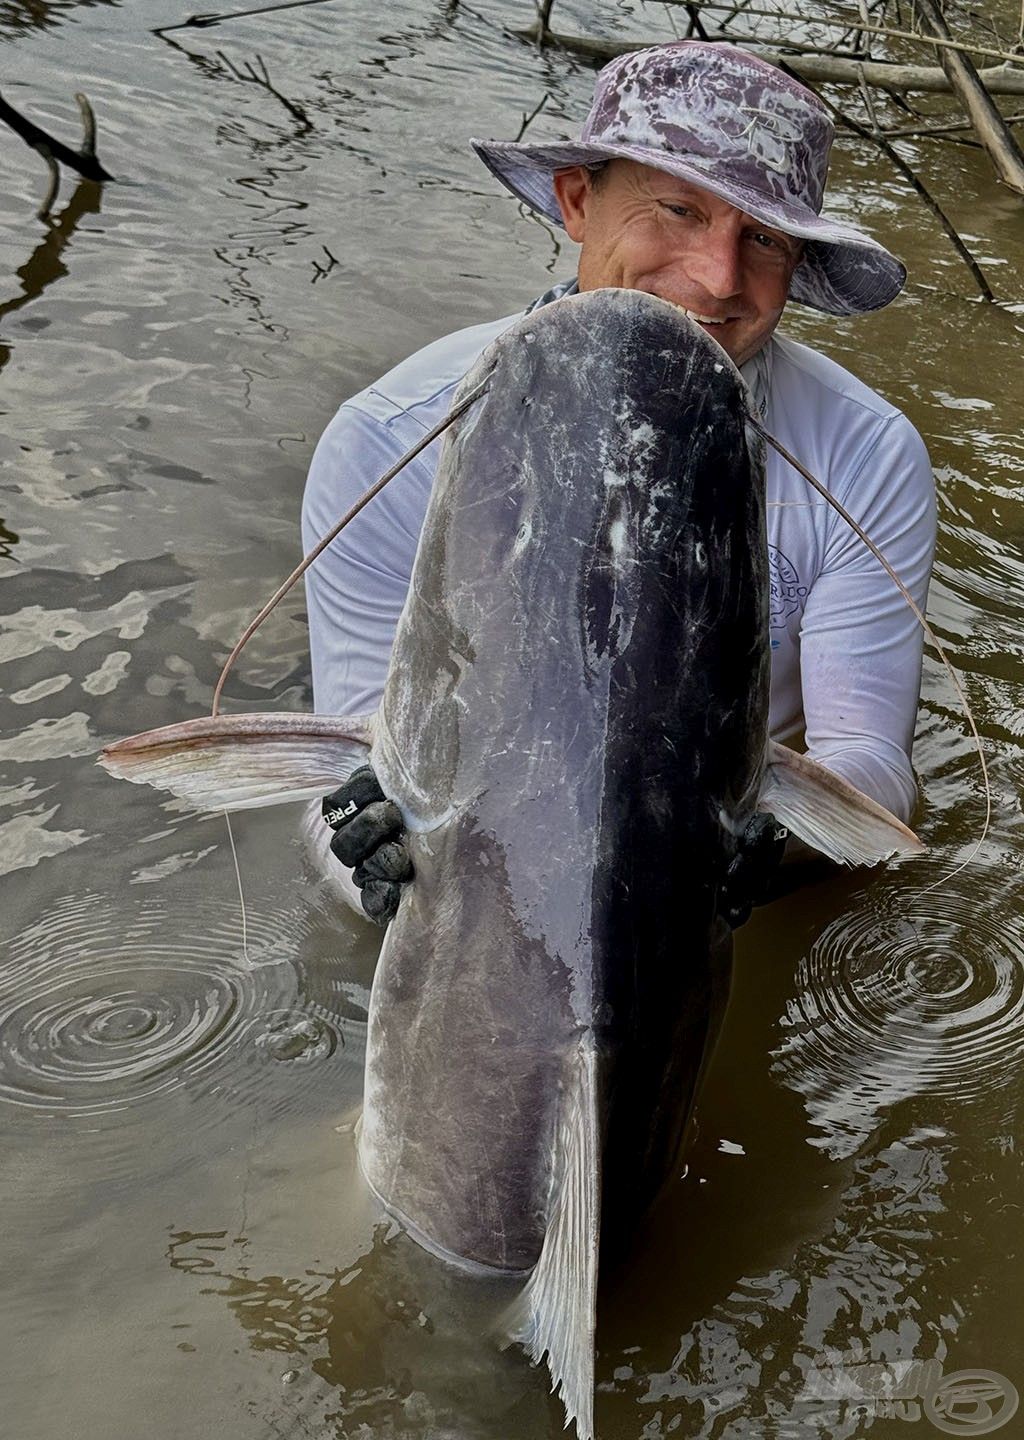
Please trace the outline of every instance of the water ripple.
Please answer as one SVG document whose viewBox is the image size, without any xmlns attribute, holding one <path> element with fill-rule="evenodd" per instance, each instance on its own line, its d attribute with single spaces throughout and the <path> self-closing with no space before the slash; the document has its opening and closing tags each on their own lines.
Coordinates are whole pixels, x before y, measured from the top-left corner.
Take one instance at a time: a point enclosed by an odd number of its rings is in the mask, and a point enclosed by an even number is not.
<svg viewBox="0 0 1024 1440">
<path fill-rule="evenodd" d="M 291 968 L 278 964 L 294 950 L 294 916 L 252 919 L 247 958 L 241 953 L 237 930 L 230 921 L 194 914 L 184 926 L 177 916 L 171 924 L 163 904 L 147 902 L 127 912 L 122 898 L 117 908 L 103 896 L 69 897 L 13 940 L 0 967 L 0 1102 L 73 1117 L 103 1117 L 196 1081 L 223 1063 L 229 1051 L 251 1051 L 254 1034 L 269 1025 L 272 1034 L 281 1021 L 282 990 L 293 987 Z M 328 1023 L 309 1019 L 317 1034 L 298 1036 L 291 1045 L 311 1059 L 334 1051 Z M 304 1022 L 287 1012 L 293 1029 Z"/>
<path fill-rule="evenodd" d="M 918 901 L 904 893 L 837 917 L 800 964 L 798 994 L 788 1002 L 782 1021 L 785 1037 L 775 1056 L 774 1074 L 804 1096 L 812 1121 L 826 1133 L 816 1144 L 839 1156 L 854 1152 L 892 1104 L 917 1094 L 954 1098 L 961 1103 L 986 1101 L 1015 1084 L 1024 1055 L 1024 937 L 1002 920 L 1003 906 L 980 911 L 969 897 L 949 885 Z"/>
</svg>

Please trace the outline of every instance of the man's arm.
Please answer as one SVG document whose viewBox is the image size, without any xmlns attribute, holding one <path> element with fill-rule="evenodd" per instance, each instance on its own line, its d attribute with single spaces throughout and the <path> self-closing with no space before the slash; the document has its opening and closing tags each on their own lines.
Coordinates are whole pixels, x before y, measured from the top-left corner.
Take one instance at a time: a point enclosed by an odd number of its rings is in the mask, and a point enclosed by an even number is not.
<svg viewBox="0 0 1024 1440">
<path fill-rule="evenodd" d="M 923 641 L 921 626 L 895 584 L 861 540 L 838 514 L 830 512 L 823 566 L 808 595 L 801 626 L 801 681 L 808 753 L 906 821 L 916 801 L 916 786 L 910 762 L 919 699 Z M 866 531 L 924 611 L 934 555 L 936 527 L 935 486 L 928 456 L 921 438 L 903 415 L 892 415 L 845 484 L 835 487 L 837 497 Z"/>
<path fill-rule="evenodd" d="M 408 588 L 421 527 L 437 462 L 434 444 L 404 468 L 343 531 L 305 575 L 315 711 L 326 714 L 364 714 L 376 709 L 383 691 L 395 631 Z M 356 403 L 341 408 L 322 436 L 311 462 L 302 507 L 302 539 L 307 550 L 336 523 L 342 514 L 423 435 L 423 428 L 402 411 L 389 420 L 370 414 Z"/>
<path fill-rule="evenodd" d="M 315 710 L 323 714 L 366 714 L 376 709 L 384 689 L 396 627 L 404 603 L 437 460 L 432 446 L 410 463 L 357 515 L 305 575 Z M 404 411 L 382 416 L 364 409 L 357 401 L 342 407 L 321 438 L 312 461 L 303 500 L 302 527 L 304 549 L 309 550 L 337 521 L 421 436 L 424 428 Z M 331 851 L 344 871 L 339 871 L 346 900 L 381 925 L 387 924 L 397 910 L 401 885 L 412 875 L 410 859 L 402 842 L 400 813 L 383 795 L 372 771 L 366 766 L 323 802 L 323 818 L 333 831 Z"/>
</svg>

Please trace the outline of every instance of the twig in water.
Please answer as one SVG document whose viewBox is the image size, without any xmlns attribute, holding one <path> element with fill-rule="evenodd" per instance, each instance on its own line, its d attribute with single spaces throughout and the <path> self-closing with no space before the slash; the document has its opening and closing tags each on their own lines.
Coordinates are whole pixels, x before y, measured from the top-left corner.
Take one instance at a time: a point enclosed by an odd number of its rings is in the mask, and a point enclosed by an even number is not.
<svg viewBox="0 0 1024 1440">
<path fill-rule="evenodd" d="M 279 0 L 279 3 L 232 12 L 214 13 L 201 13 L 190 16 L 184 21 L 174 25 L 154 28 L 152 33 L 159 35 L 183 28 L 208 28 L 230 20 L 316 4 L 328 3 L 328 0 Z"/>
<path fill-rule="evenodd" d="M 217 57 L 237 80 L 243 83 L 253 83 L 265 90 L 279 101 L 299 123 L 303 132 L 314 129 L 307 114 L 301 107 L 277 90 L 270 80 L 265 63 L 259 54 L 255 57 L 260 69 L 258 73 L 252 62 L 246 62 L 245 72 L 241 71 L 220 51 L 216 51 Z"/>
<path fill-rule="evenodd" d="M 545 92 L 541 99 L 535 107 L 529 114 L 523 113 L 522 122 L 515 137 L 515 143 L 519 142 L 532 122 L 545 106 L 550 97 L 550 92 Z"/>
<path fill-rule="evenodd" d="M 0 96 L 0 122 L 5 123 L 42 157 L 48 166 L 50 181 L 44 202 L 37 212 L 40 218 L 47 218 L 56 197 L 60 181 L 59 162 L 64 164 L 86 179 L 101 183 L 115 178 L 101 165 L 96 155 L 96 125 L 94 112 L 86 96 L 76 92 L 75 98 L 81 114 L 83 127 L 83 141 L 81 149 L 76 151 L 54 137 L 23 115 Z"/>
</svg>

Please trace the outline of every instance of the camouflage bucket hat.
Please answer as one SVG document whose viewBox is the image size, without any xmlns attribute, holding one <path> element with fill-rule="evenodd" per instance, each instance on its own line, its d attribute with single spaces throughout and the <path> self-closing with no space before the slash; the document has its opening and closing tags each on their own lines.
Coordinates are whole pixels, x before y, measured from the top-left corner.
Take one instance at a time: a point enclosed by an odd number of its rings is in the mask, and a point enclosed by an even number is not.
<svg viewBox="0 0 1024 1440">
<path fill-rule="evenodd" d="M 877 310 L 892 301 L 905 283 L 906 268 L 860 228 L 820 215 L 834 128 L 823 106 L 811 92 L 774 66 L 734 46 L 696 41 L 682 41 L 630 53 L 611 62 L 598 75 L 593 105 L 578 142 L 536 144 L 472 140 L 477 155 L 513 194 L 557 225 L 562 223 L 552 178 L 559 170 L 623 157 L 649 165 L 704 188 L 771 227 L 807 242 L 790 286 L 789 298 L 827 313 L 844 315 Z"/>
</svg>

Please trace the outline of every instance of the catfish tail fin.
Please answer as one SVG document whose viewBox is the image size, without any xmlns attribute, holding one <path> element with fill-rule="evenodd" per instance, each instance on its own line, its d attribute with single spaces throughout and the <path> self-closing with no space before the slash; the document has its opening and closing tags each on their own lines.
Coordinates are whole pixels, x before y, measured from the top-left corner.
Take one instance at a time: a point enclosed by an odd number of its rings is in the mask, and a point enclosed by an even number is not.
<svg viewBox="0 0 1024 1440">
<path fill-rule="evenodd" d="M 593 1036 L 588 1034 L 581 1042 L 570 1068 L 556 1138 L 556 1176 L 551 1213 L 539 1260 L 524 1289 L 502 1318 L 506 1342 L 516 1341 L 525 1347 L 536 1364 L 547 1355 L 553 1389 L 561 1395 L 568 1422 L 575 1420 L 579 1440 L 593 1440 L 594 1357 L 598 1263 L 600 1193 L 596 1053 Z"/>
</svg>

